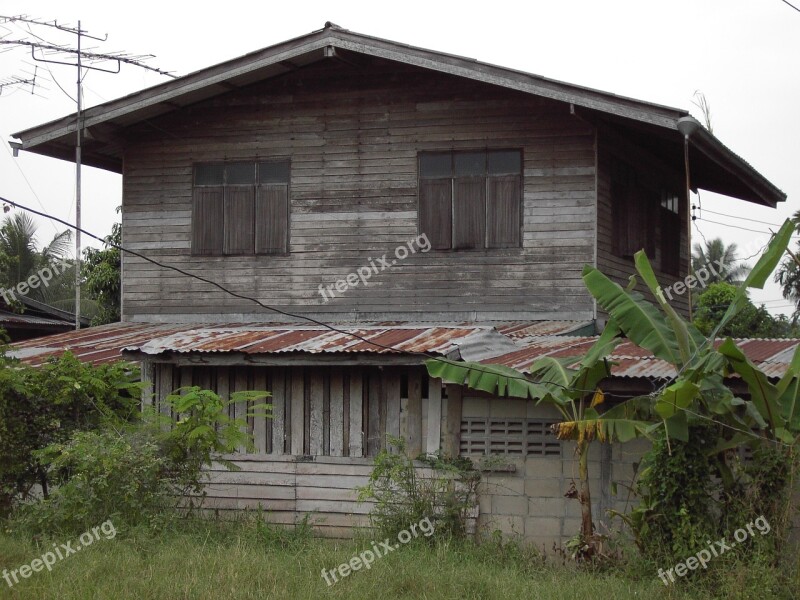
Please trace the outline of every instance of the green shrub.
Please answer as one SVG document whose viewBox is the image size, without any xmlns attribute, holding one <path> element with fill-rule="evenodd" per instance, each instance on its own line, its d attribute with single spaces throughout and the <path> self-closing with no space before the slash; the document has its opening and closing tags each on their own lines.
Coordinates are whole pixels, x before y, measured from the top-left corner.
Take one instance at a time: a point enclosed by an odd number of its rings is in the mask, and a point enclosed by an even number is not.
<svg viewBox="0 0 800 600">
<path fill-rule="evenodd" d="M 137 381 L 139 371 L 132 365 L 123 362 L 95 367 L 82 363 L 68 352 L 36 368 L 27 367 L 0 354 L 0 517 L 9 514 L 16 502 L 24 501 L 39 488 L 46 497 L 52 482 L 47 470 L 36 457 L 36 452 L 52 444 L 64 443 L 77 431 L 98 429 L 112 423 L 118 426 L 136 417 L 142 386 Z"/>
<path fill-rule="evenodd" d="M 374 501 L 375 506 L 370 516 L 373 527 L 386 536 L 393 537 L 411 525 L 419 522 L 427 517 L 433 522 L 437 537 L 465 537 L 467 512 L 476 502 L 477 486 L 480 480 L 480 473 L 473 468 L 471 462 L 465 459 L 447 461 L 439 458 L 422 460 L 427 463 L 429 473 L 420 474 L 412 459 L 405 454 L 405 444 L 403 439 L 390 437 L 389 442 L 398 452 L 381 451 L 375 458 L 374 467 L 367 485 L 359 489 L 359 501 Z"/>
<path fill-rule="evenodd" d="M 48 477 L 60 484 L 46 498 L 23 505 L 15 516 L 16 526 L 35 532 L 66 532 L 79 533 L 97 523 L 111 518 L 118 527 L 162 528 L 170 519 L 191 509 L 204 498 L 203 486 L 206 475 L 205 467 L 210 465 L 218 453 L 228 453 L 240 446 L 252 447 L 252 439 L 246 432 L 247 421 L 228 417 L 228 408 L 231 403 L 265 397 L 265 392 L 235 392 L 228 401 L 211 391 L 189 386 L 165 398 L 173 411 L 183 416 L 176 422 L 153 411 L 145 413 L 141 421 L 118 428 L 110 425 L 101 430 L 75 432 L 68 441 L 52 444 L 34 453 L 36 459 L 47 471 Z M 251 407 L 251 412 L 263 407 Z"/>
</svg>

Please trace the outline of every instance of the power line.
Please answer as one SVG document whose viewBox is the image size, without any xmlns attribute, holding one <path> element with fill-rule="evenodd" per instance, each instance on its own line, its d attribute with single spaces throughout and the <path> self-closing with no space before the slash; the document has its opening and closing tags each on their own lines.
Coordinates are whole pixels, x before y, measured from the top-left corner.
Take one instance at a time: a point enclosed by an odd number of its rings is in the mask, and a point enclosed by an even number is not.
<svg viewBox="0 0 800 600">
<path fill-rule="evenodd" d="M 461 363 L 425 352 L 408 350 L 402 350 L 370 340 L 358 334 L 344 330 L 305 315 L 291 313 L 275 307 L 267 305 L 255 298 L 235 292 L 212 280 L 183 270 L 175 266 L 162 263 L 135 251 L 109 241 L 77 226 L 45 212 L 41 212 L 4 198 L 0 197 L 1 201 L 18 208 L 55 221 L 82 233 L 111 247 L 139 258 L 159 267 L 171 270 L 183 275 L 203 282 L 217 288 L 225 293 L 238 298 L 252 302 L 267 310 L 295 319 L 304 320 L 337 333 L 357 339 L 362 342 L 388 351 L 405 353 L 422 357 L 451 365 L 461 366 Z M 523 376 L 503 375 L 509 379 L 523 381 L 527 383 L 538 383 Z M 556 386 L 569 390 L 582 392 L 588 394 L 596 391 L 576 388 L 572 388 L 553 382 Z M 637 396 L 623 395 L 609 392 L 605 395 L 626 399 L 632 398 Z M 470 367 L 477 371 L 490 374 L 491 372 L 474 367 Z"/>
<path fill-rule="evenodd" d="M 792 4 L 787 0 L 782 0 L 782 2 L 783 2 L 792 8 L 796 11 L 800 12 L 800 8 Z"/>
<path fill-rule="evenodd" d="M 757 230 L 724 223 L 709 220 L 697 217 L 692 220 L 700 220 L 709 223 L 737 229 L 760 234 L 769 235 L 771 232 L 761 230 Z"/>
<path fill-rule="evenodd" d="M 429 360 L 462 367 L 464 364 L 425 352 L 402 350 L 367 339 L 356 333 L 346 331 L 308 316 L 292 313 L 264 304 L 258 299 L 235 292 L 210 279 L 185 271 L 177 267 L 161 263 L 142 254 L 109 241 L 52 215 L 19 204 L 0 196 L 0 201 L 49 219 L 54 220 L 70 228 L 80 231 L 86 235 L 120 251 L 133 255 L 159 267 L 169 269 L 188 277 L 193 278 L 213 286 L 232 296 L 253 302 L 265 309 L 293 318 L 310 322 L 337 333 L 354 338 L 369 345 L 394 352 L 401 352 L 424 357 Z M 779 440 L 772 440 L 745 430 L 741 430 L 701 414 L 695 413 L 687 408 L 676 407 L 697 417 L 736 431 L 747 434 L 756 439 L 784 445 L 789 445 Z M 647 395 L 653 398 L 657 397 L 671 382 L 677 380 L 692 360 L 709 340 L 707 338 L 704 343 L 699 345 L 690 359 L 678 372 L 676 376 L 666 382 L 658 389 Z M 597 390 L 588 390 L 566 386 L 555 382 L 547 382 L 566 390 L 582 392 L 588 394 L 593 393 Z M 539 383 L 523 376 L 510 375 L 504 375 L 508 380 L 517 380 L 529 383 Z M 605 395 L 625 400 L 641 396 L 623 395 L 604 391 Z M 480 372 L 492 374 L 488 371 L 472 366 L 471 369 Z"/>
<path fill-rule="evenodd" d="M 778 228 L 782 226 L 781 224 L 777 224 L 744 217 L 741 217 L 724 213 L 713 211 L 709 209 L 705 209 L 698 207 L 697 208 L 702 212 L 707 212 L 716 215 L 750 222 L 755 223 L 763 224 L 774 227 Z M 696 207 L 694 206 L 692 207 L 693 211 Z"/>
</svg>

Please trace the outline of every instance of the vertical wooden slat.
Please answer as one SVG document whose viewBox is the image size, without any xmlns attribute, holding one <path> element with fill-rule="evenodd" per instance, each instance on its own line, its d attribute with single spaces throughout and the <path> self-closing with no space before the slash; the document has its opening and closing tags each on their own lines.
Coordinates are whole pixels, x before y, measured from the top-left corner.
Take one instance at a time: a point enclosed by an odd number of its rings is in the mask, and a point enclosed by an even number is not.
<svg viewBox="0 0 800 600">
<path fill-rule="evenodd" d="M 156 383 L 156 366 L 151 360 L 141 360 L 141 383 L 143 384 L 141 392 L 141 400 L 140 405 L 143 410 L 146 407 L 152 407 L 154 402 L 157 391 L 155 387 Z"/>
<path fill-rule="evenodd" d="M 289 206 L 288 199 L 288 184 L 263 184 L 258 187 L 256 198 L 255 213 L 255 253 L 282 253 L 288 251 Z"/>
<path fill-rule="evenodd" d="M 400 393 L 401 389 L 400 382 L 400 373 L 395 369 L 386 370 L 384 375 L 386 404 L 386 427 L 385 431 L 387 436 L 392 436 L 396 438 L 400 437 L 400 412 L 401 402 Z M 387 440 L 387 445 L 393 452 L 397 451 L 397 447 L 390 445 Z"/>
<path fill-rule="evenodd" d="M 158 391 L 157 404 L 159 412 L 167 416 L 171 416 L 171 410 L 166 401 L 167 396 L 171 394 L 174 389 L 173 384 L 173 365 L 167 364 L 161 364 L 158 368 Z"/>
<path fill-rule="evenodd" d="M 297 456 L 304 454 L 305 406 L 305 389 L 303 368 L 296 367 L 291 369 L 291 423 L 289 429 L 291 433 L 291 454 Z"/>
<path fill-rule="evenodd" d="M 373 456 L 377 455 L 382 446 L 381 412 L 380 383 L 380 375 L 378 369 L 373 369 L 369 372 L 368 379 L 367 407 L 368 413 L 367 444 L 367 456 Z"/>
<path fill-rule="evenodd" d="M 248 375 L 247 371 L 248 367 L 235 367 L 234 370 L 233 391 L 246 391 L 248 388 Z M 234 406 L 234 410 L 235 418 L 240 419 L 247 422 L 247 401 L 237 401 Z M 239 452 L 246 452 L 246 449 L 243 445 L 236 449 Z M 252 428 L 248 422 L 247 431 L 248 433 L 252 434 Z"/>
<path fill-rule="evenodd" d="M 419 232 L 427 235 L 433 249 L 447 249 L 451 248 L 452 226 L 452 179 L 422 179 L 419 183 Z"/>
<path fill-rule="evenodd" d="M 229 400 L 230 396 L 230 372 L 229 367 L 217 367 L 217 394 L 225 401 Z"/>
<path fill-rule="evenodd" d="M 192 237 L 192 253 L 202 255 L 221 255 L 223 251 L 223 233 L 221 225 L 223 221 L 223 189 L 221 185 L 214 187 L 199 187 L 194 189 L 193 198 L 191 233 Z"/>
<path fill-rule="evenodd" d="M 436 453 L 440 450 L 441 436 L 442 397 L 441 399 L 442 384 L 441 379 L 435 378 L 430 378 L 428 388 L 428 404 L 426 453 L 430 454 Z"/>
<path fill-rule="evenodd" d="M 272 444 L 271 453 L 281 455 L 285 453 L 286 395 L 286 370 L 277 366 L 277 368 L 272 369 L 272 388 L 271 390 L 272 396 L 269 400 L 272 405 Z"/>
<path fill-rule="evenodd" d="M 447 405 L 446 426 L 443 447 L 443 454 L 452 458 L 458 457 L 460 450 L 460 436 L 462 409 L 462 388 L 457 385 L 447 384 Z"/>
<path fill-rule="evenodd" d="M 453 248 L 458 249 L 483 249 L 485 244 L 486 210 L 485 206 L 486 186 L 486 177 L 467 177 L 453 179 Z"/>
<path fill-rule="evenodd" d="M 267 418 L 258 414 L 253 419 L 253 429 L 255 452 L 259 454 L 263 454 L 267 452 Z M 257 391 L 266 391 L 267 385 L 266 369 L 263 367 L 256 367 L 253 382 L 253 389 Z M 249 404 L 263 403 L 268 401 L 268 399 L 262 399 Z M 263 409 L 256 412 L 263 414 Z"/>
<path fill-rule="evenodd" d="M 343 456 L 343 379 L 341 369 L 336 368 L 331 371 L 330 380 L 330 392 L 329 396 L 330 404 L 330 456 Z"/>
<path fill-rule="evenodd" d="M 251 184 L 244 186 L 226 186 L 224 192 L 224 254 L 254 254 L 255 207 L 254 202 L 255 189 Z"/>
<path fill-rule="evenodd" d="M 315 456 L 324 455 L 323 447 L 323 374 L 319 368 L 312 368 L 310 375 L 310 438 L 309 453 Z"/>
<path fill-rule="evenodd" d="M 194 368 L 187 366 L 182 366 L 179 371 L 180 381 L 179 387 L 183 388 L 187 387 L 191 387 L 193 384 L 193 372 Z M 179 413 L 175 417 L 179 420 L 183 417 L 183 414 Z M 181 396 L 182 395 L 186 392 L 182 392 Z"/>
<path fill-rule="evenodd" d="M 511 175 L 512 176 L 490 177 L 488 182 L 489 192 L 487 200 L 487 244 L 488 248 L 518 247 L 520 243 L 520 221 L 521 185 L 519 176 Z"/>
<path fill-rule="evenodd" d="M 208 390 L 211 389 L 211 368 L 198 366 L 199 367 L 194 367 L 194 385 L 200 386 L 199 387 L 204 390 Z"/>
<path fill-rule="evenodd" d="M 349 457 L 361 457 L 364 455 L 363 448 L 363 399 L 362 374 L 360 369 L 352 369 L 350 373 L 349 382 L 349 403 L 350 407 L 349 414 Z"/>
<path fill-rule="evenodd" d="M 408 398 L 406 418 L 406 443 L 408 455 L 413 458 L 417 457 L 422 451 L 422 408 L 421 385 L 421 374 L 420 369 L 416 367 L 412 367 L 409 371 L 408 376 Z"/>
</svg>

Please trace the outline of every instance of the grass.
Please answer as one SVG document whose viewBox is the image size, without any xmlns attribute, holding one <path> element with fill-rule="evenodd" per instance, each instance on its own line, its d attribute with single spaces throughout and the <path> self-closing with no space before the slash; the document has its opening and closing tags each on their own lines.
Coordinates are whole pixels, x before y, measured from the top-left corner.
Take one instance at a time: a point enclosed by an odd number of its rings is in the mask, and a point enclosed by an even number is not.
<svg viewBox="0 0 800 600">
<path fill-rule="evenodd" d="M 377 599 L 498 599 L 567 600 L 608 597 L 616 600 L 663 598 L 692 600 L 706 597 L 676 589 L 667 589 L 654 575 L 637 581 L 618 571 L 599 573 L 566 567 L 544 566 L 538 559 L 518 550 L 509 552 L 495 544 L 482 546 L 445 542 L 433 547 L 415 541 L 374 562 L 370 570 L 361 570 L 328 587 L 320 575 L 323 568 L 332 569 L 371 545 L 367 542 L 311 539 L 245 523 L 231 524 L 185 522 L 179 531 L 170 531 L 155 535 L 145 532 L 122 532 L 112 540 L 102 539 L 57 563 L 51 572 L 38 572 L 11 588 L 0 577 L 0 599 L 70 600 L 107 599 L 209 600 L 230 599 Z M 53 541 L 64 543 L 72 537 L 36 542 L 3 532 L 0 536 L 0 572 L 27 564 L 51 548 Z"/>
</svg>

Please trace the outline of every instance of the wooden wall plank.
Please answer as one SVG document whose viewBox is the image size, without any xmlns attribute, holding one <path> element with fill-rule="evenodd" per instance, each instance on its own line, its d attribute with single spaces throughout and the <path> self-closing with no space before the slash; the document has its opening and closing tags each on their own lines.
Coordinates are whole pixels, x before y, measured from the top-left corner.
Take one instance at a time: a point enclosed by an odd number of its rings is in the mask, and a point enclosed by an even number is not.
<svg viewBox="0 0 800 600">
<path fill-rule="evenodd" d="M 397 369 L 392 368 L 384 371 L 384 384 L 386 403 L 386 424 L 385 435 L 397 438 L 400 436 L 400 416 L 401 400 L 400 395 L 401 389 L 400 374 Z M 397 447 L 388 443 L 388 436 L 387 439 L 387 446 L 391 451 L 396 452 Z"/>
<path fill-rule="evenodd" d="M 447 384 L 447 409 L 445 434 L 443 446 L 443 455 L 451 457 L 458 457 L 460 450 L 460 437 L 462 410 L 462 390 L 461 386 L 451 384 Z"/>
<path fill-rule="evenodd" d="M 287 396 L 286 389 L 286 376 L 287 370 L 280 367 L 271 369 L 272 390 L 271 390 L 272 396 L 269 401 L 271 402 L 273 407 L 272 412 L 272 444 L 271 453 L 281 455 L 285 453 L 286 400 Z"/>
<path fill-rule="evenodd" d="M 417 457 L 422 451 L 422 416 L 421 373 L 420 368 L 416 367 L 411 367 L 408 372 L 408 397 L 406 419 L 406 444 L 408 455 L 413 458 Z"/>
<path fill-rule="evenodd" d="M 362 371 L 358 368 L 350 370 L 349 385 L 349 403 L 350 407 L 349 416 L 349 457 L 364 457 L 363 444 L 363 386 Z"/>
<path fill-rule="evenodd" d="M 324 455 L 323 434 L 323 373 L 321 369 L 312 367 L 310 370 L 309 380 L 310 390 L 310 440 L 309 453 L 315 456 Z"/>
<path fill-rule="evenodd" d="M 264 416 L 253 416 L 253 431 L 255 452 L 259 454 L 266 454 L 268 451 L 267 436 L 267 418 Z M 267 375 L 265 367 L 255 367 L 253 379 L 253 389 L 256 391 L 267 391 Z M 248 403 L 251 407 L 257 403 L 267 402 L 268 399 Z M 258 413 L 263 413 L 263 410 L 259 410 Z"/>
<path fill-rule="evenodd" d="M 304 454 L 305 408 L 305 398 L 304 369 L 300 367 L 291 368 L 291 423 L 289 428 L 291 435 L 291 454 L 296 456 Z"/>
<path fill-rule="evenodd" d="M 376 456 L 382 447 L 383 430 L 381 428 L 381 383 L 378 369 L 372 369 L 368 371 L 367 388 L 368 392 L 366 397 L 367 403 L 368 419 L 366 456 Z"/>
<path fill-rule="evenodd" d="M 233 391 L 244 391 L 248 390 L 248 371 L 249 367 L 235 367 L 232 381 Z M 240 419 L 247 422 L 246 431 L 252 435 L 252 427 L 247 417 L 247 402 L 239 401 L 234 404 L 234 412 L 235 418 Z M 246 452 L 245 446 L 240 446 L 237 452 Z"/>
<path fill-rule="evenodd" d="M 426 440 L 426 453 L 431 454 L 439 452 L 441 443 L 442 394 L 442 383 L 441 379 L 435 378 L 429 378 L 428 391 L 427 439 Z"/>
<path fill-rule="evenodd" d="M 344 419 L 343 388 L 343 376 L 341 368 L 335 368 L 331 370 L 330 379 L 330 450 L 329 454 L 332 456 L 343 456 L 343 435 Z"/>
</svg>

